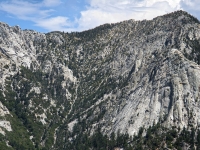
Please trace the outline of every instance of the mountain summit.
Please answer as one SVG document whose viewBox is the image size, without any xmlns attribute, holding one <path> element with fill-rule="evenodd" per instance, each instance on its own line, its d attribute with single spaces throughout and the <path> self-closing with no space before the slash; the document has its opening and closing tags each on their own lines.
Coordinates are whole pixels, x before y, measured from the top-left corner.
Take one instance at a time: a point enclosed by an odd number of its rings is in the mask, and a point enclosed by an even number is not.
<svg viewBox="0 0 200 150">
<path fill-rule="evenodd" d="M 174 129 L 177 137 L 170 141 L 172 142 L 177 140 L 181 132 L 187 129 L 189 133 L 193 133 L 194 137 L 198 137 L 198 131 L 200 125 L 200 24 L 198 20 L 184 11 L 178 11 L 166 15 L 157 17 L 152 20 L 136 21 L 130 20 L 114 24 L 105 24 L 88 31 L 80 32 L 67 33 L 55 31 L 45 34 L 30 30 L 21 30 L 18 26 L 12 27 L 4 23 L 0 23 L 0 112 L 1 117 L 0 124 L 0 148 L 9 149 L 100 149 L 98 142 L 115 140 L 120 135 L 126 135 L 121 139 L 129 139 L 127 143 L 131 147 L 131 140 L 127 137 L 139 134 L 141 138 L 148 134 L 149 128 L 158 125 L 166 129 L 159 133 L 165 133 L 169 130 Z M 107 144 L 107 149 L 118 147 L 125 148 L 124 144 L 119 144 L 123 140 L 119 140 L 117 145 L 112 143 L 110 147 Z M 98 136 L 99 140 L 95 140 Z M 92 146 L 87 143 L 94 144 Z"/>
</svg>

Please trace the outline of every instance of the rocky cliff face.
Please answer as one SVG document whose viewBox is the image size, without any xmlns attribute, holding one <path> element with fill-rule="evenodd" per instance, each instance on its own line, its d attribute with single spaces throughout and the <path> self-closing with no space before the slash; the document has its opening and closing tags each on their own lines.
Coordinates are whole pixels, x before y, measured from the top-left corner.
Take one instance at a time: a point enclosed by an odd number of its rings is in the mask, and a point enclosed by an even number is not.
<svg viewBox="0 0 200 150">
<path fill-rule="evenodd" d="M 18 27 L 11 27 L 4 23 L 0 23 L 0 52 L 1 77 L 0 81 L 1 93 L 0 97 L 2 104 L 0 108 L 2 119 L 1 124 L 6 122 L 7 126 L 0 125 L 1 129 L 1 133 L 9 138 L 11 133 L 14 134 L 18 128 L 15 124 L 20 124 L 21 131 L 29 143 L 36 147 L 46 147 L 47 149 L 66 148 L 67 142 L 72 140 L 80 132 L 92 134 L 100 127 L 102 133 L 109 135 L 113 132 L 117 133 L 117 131 L 131 135 L 137 133 L 140 127 L 148 127 L 159 121 L 164 126 L 170 128 L 173 126 L 179 127 L 200 128 L 200 65 L 200 25 L 197 19 L 182 11 L 177 12 L 158 17 L 152 20 L 137 21 L 131 20 L 115 24 L 109 24 L 103 25 L 91 30 L 78 33 L 71 33 L 53 32 L 45 34 L 40 33 L 30 30 L 22 30 Z M 6 144 L 13 146 L 14 139 L 12 139 Z"/>
</svg>

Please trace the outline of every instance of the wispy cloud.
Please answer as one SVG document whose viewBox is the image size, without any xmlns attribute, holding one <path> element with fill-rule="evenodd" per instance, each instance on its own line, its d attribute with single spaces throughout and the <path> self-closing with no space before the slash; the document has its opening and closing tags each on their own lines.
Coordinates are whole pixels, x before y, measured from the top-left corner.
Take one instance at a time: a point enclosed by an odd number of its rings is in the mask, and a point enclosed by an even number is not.
<svg viewBox="0 0 200 150">
<path fill-rule="evenodd" d="M 12 0 L 10 1 L 5 1 L 0 3 L 0 10 L 2 10 L 18 18 L 19 19 L 31 21 L 33 22 L 35 26 L 38 26 L 43 28 L 49 31 L 58 30 L 67 30 L 69 26 L 68 18 L 64 16 L 53 16 L 53 14 L 56 10 L 55 11 L 54 7 L 59 5 L 63 3 L 62 2 L 58 0 L 45 0 L 38 3 L 29 2 L 22 0 Z"/>
<path fill-rule="evenodd" d="M 200 9 L 199 11 L 200 5 L 200 1 L 198 0 L 182 0 L 181 3 L 182 7 L 187 10 L 189 10 L 198 11 L 199 13 Z"/>
<path fill-rule="evenodd" d="M 59 0 L 43 0 L 42 4 L 44 4 L 44 6 L 49 7 L 54 7 L 60 5 L 62 2 Z"/>
<path fill-rule="evenodd" d="M 44 16 L 47 12 L 47 11 L 48 10 L 38 11 L 39 5 L 37 4 L 33 4 L 28 2 L 22 1 L 17 1 L 13 0 L 11 1 L 1 2 L 0 7 L 0 9 L 8 13 L 18 17 L 20 19 L 31 19 L 35 16 L 34 14 L 40 15 Z M 50 11 L 49 9 L 48 11 Z"/>
<path fill-rule="evenodd" d="M 66 31 L 70 30 L 68 28 L 72 26 L 68 19 L 68 18 L 60 16 L 56 16 L 58 17 L 53 17 L 46 19 L 42 20 L 38 20 L 36 24 L 36 26 L 38 26 L 46 29 L 50 31 Z"/>
</svg>

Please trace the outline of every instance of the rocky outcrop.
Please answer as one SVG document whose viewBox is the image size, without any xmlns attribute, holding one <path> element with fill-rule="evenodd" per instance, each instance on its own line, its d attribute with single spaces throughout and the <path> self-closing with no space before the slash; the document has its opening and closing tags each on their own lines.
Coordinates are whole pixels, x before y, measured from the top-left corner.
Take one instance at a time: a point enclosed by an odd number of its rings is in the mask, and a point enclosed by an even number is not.
<svg viewBox="0 0 200 150">
<path fill-rule="evenodd" d="M 182 128 L 187 126 L 198 128 L 199 126 L 199 105 L 200 73 L 200 66 L 197 64 L 186 59 L 180 51 L 176 49 L 172 49 L 165 55 L 167 56 L 162 56 L 162 52 L 157 54 L 157 60 L 152 62 L 151 65 L 142 65 L 140 70 L 145 70 L 141 78 L 141 75 L 139 81 L 134 87 L 129 83 L 125 93 L 129 93 L 125 98 L 125 103 L 120 105 L 111 112 L 120 112 L 114 114 L 106 113 L 105 118 L 105 124 L 109 122 L 110 118 L 109 115 L 112 115 L 111 120 L 111 125 L 102 127 L 105 131 L 107 133 L 115 132 L 119 130 L 124 133 L 128 132 L 130 135 L 134 135 L 138 131 L 141 126 L 146 128 L 160 121 L 167 127 L 171 127 L 174 126 Z M 133 83 L 135 79 L 136 81 L 138 77 L 133 75 L 134 78 L 129 81 Z M 147 60 L 144 62 L 148 62 Z"/>
</svg>

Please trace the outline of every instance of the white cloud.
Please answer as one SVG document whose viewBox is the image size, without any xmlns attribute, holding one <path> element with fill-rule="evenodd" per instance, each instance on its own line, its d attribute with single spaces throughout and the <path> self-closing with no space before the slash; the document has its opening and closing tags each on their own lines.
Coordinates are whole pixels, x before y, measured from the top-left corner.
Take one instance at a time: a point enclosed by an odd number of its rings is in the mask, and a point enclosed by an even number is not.
<svg viewBox="0 0 200 150">
<path fill-rule="evenodd" d="M 141 20 L 146 19 L 151 19 L 159 15 L 162 15 L 167 13 L 172 12 L 181 8 L 180 5 L 181 0 L 127 0 L 123 1 L 119 0 L 90 0 L 90 5 L 87 10 L 81 12 L 81 16 L 79 19 L 79 29 L 82 30 L 90 28 L 92 28 L 101 24 L 108 23 L 113 23 L 129 19 Z"/>
<path fill-rule="evenodd" d="M 198 0 L 123 0 L 125 1 L 117 0 L 89 0 L 89 7 L 87 7 L 87 10 L 81 12 L 81 16 L 78 21 L 79 24 L 78 29 L 83 30 L 90 28 L 93 28 L 101 24 L 108 23 L 113 23 L 129 19 L 139 20 L 148 19 L 146 20 L 152 19 L 155 17 L 178 10 L 185 10 L 199 18 L 200 18 L 200 9 L 199 11 L 200 5 L 200 1 Z"/>
</svg>

